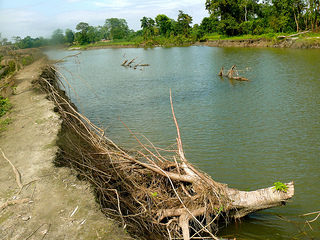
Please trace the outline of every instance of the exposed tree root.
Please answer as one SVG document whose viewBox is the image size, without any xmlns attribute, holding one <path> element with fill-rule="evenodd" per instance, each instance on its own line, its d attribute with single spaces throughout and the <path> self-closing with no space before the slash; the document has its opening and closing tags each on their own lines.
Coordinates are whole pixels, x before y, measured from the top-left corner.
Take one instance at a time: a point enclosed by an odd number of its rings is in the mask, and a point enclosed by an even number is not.
<svg viewBox="0 0 320 240">
<path fill-rule="evenodd" d="M 213 239 L 219 239 L 215 235 L 218 230 L 218 221 L 223 220 L 227 222 L 231 218 L 238 218 L 258 210 L 280 205 L 293 196 L 294 192 L 293 183 L 289 183 L 287 192 L 279 191 L 272 188 L 268 188 L 250 192 L 245 192 L 228 188 L 226 184 L 217 183 L 205 173 L 198 170 L 188 162 L 185 158 L 178 124 L 174 112 L 171 98 L 172 112 L 177 131 L 177 149 L 171 157 L 168 152 L 157 149 L 150 143 L 144 144 L 129 130 L 141 146 L 140 150 L 126 151 L 116 145 L 106 137 L 104 131 L 91 123 L 86 117 L 79 114 L 77 110 L 59 88 L 56 82 L 52 81 L 55 77 L 55 70 L 49 66 L 46 76 L 41 79 L 42 86 L 48 91 L 50 98 L 54 101 L 63 120 L 63 125 L 59 143 L 61 153 L 58 157 L 57 164 L 69 165 L 78 170 L 80 176 L 89 180 L 93 185 L 96 191 L 97 197 L 105 213 L 123 223 L 123 227 L 127 227 L 136 232 L 151 234 L 157 239 L 165 237 L 169 239 L 199 239 L 206 237 Z"/>
</svg>

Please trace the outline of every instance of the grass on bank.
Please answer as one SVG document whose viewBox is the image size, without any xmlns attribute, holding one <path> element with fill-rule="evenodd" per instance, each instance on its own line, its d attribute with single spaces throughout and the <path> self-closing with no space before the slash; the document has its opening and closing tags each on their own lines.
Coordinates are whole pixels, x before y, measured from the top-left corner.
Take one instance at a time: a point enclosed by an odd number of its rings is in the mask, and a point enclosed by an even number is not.
<svg viewBox="0 0 320 240">
<path fill-rule="evenodd" d="M 103 42 L 99 42 L 82 45 L 78 44 L 74 44 L 68 47 L 70 49 L 80 49 L 84 50 L 91 47 L 108 47 L 108 46 L 112 47 L 117 46 L 121 47 L 124 46 L 137 45 L 137 42 L 136 42 L 121 40 L 122 41 L 117 41 Z"/>
<path fill-rule="evenodd" d="M 108 46 L 117 48 L 129 46 L 132 47 L 143 47 L 166 46 L 170 47 L 171 46 L 182 46 L 189 45 L 193 43 L 197 42 L 194 36 L 187 37 L 183 35 L 179 35 L 175 36 L 171 36 L 167 37 L 161 36 L 151 36 L 149 37 L 139 36 L 129 40 L 122 39 L 120 40 L 115 40 L 107 42 L 101 42 L 103 41 L 83 45 L 77 44 L 70 45 L 68 48 L 70 50 L 76 50 L 74 49 L 84 50 L 88 48 L 92 48 L 96 47 L 99 48 L 108 47 Z"/>
<path fill-rule="evenodd" d="M 210 41 L 223 40 L 237 40 L 256 39 L 263 39 L 272 41 L 277 39 L 280 36 L 289 36 L 297 33 L 295 32 L 293 33 L 271 33 L 259 35 L 250 35 L 252 34 L 234 36 L 230 37 L 216 33 L 206 35 L 201 39 Z M 296 36 L 297 37 L 302 40 L 306 40 L 307 41 L 311 39 L 316 39 L 320 38 L 320 32 L 318 33 L 313 32 L 310 32 Z"/>
<path fill-rule="evenodd" d="M 4 116 L 10 109 L 12 107 L 9 99 L 7 98 L 5 98 L 5 99 L 0 96 L 0 117 Z"/>
<path fill-rule="evenodd" d="M 134 39 L 128 40 L 123 39 L 105 42 L 98 42 L 84 45 L 76 44 L 69 46 L 68 49 L 75 49 L 84 50 L 88 48 L 95 48 L 113 47 L 117 48 L 129 46 L 140 47 L 147 47 L 162 46 L 166 47 L 177 46 L 184 46 L 192 44 L 198 41 L 203 42 L 207 41 L 228 40 L 239 40 L 237 41 L 252 39 L 263 39 L 267 41 L 271 41 L 275 42 L 280 41 L 279 36 L 289 36 L 296 33 L 271 33 L 259 35 L 251 35 L 251 34 L 235 36 L 230 37 L 216 33 L 204 35 L 201 39 L 197 40 L 193 37 L 187 37 L 182 35 L 166 37 L 162 36 L 141 37 L 135 37 Z M 320 38 L 320 33 L 311 32 L 304 34 L 295 36 L 299 38 L 298 41 L 303 41 L 307 43 L 312 42 L 318 41 Z"/>
<path fill-rule="evenodd" d="M 9 99 L 7 98 L 5 98 L 5 99 L 0 96 L 0 132 L 5 130 L 8 124 L 9 125 L 12 121 L 12 119 L 8 118 L 6 118 L 2 119 L 3 116 L 10 110 L 12 106 Z"/>
</svg>

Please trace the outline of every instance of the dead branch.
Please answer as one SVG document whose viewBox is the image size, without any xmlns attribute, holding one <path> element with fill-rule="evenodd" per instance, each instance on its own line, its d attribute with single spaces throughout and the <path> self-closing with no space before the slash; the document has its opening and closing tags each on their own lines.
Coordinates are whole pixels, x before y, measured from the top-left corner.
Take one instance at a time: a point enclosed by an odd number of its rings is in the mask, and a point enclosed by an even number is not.
<svg viewBox="0 0 320 240">
<path fill-rule="evenodd" d="M 218 75 L 221 76 L 225 75 L 223 74 L 224 70 L 224 67 L 222 66 L 220 71 Z"/>
<path fill-rule="evenodd" d="M 1 211 L 8 206 L 16 204 L 19 204 L 28 202 L 31 200 L 28 198 L 24 198 L 26 199 L 17 199 L 10 201 L 8 201 L 0 205 L 0 211 Z"/>
<path fill-rule="evenodd" d="M 223 66 L 218 75 L 220 76 L 224 76 L 228 78 L 229 79 L 241 81 L 250 81 L 249 79 L 241 76 L 239 76 L 239 71 L 241 71 L 236 69 L 236 65 L 233 65 L 230 70 L 229 69 L 226 73 Z M 247 70 L 248 70 L 248 68 L 244 69 Z M 245 70 L 241 70 L 243 71 Z"/>
<path fill-rule="evenodd" d="M 125 60 L 121 65 L 122 66 L 124 66 L 128 61 L 129 60 Z"/>
<path fill-rule="evenodd" d="M 26 239 L 27 240 L 31 238 L 41 227 L 45 225 L 45 223 L 42 223 L 39 227 L 30 234 Z"/>
<path fill-rule="evenodd" d="M 320 211 L 315 211 L 317 212 L 313 212 L 305 214 L 299 215 L 300 216 L 307 216 L 315 214 L 317 214 L 317 215 L 314 219 L 309 221 L 307 219 L 306 222 L 310 223 L 316 221 L 320 216 Z"/>
<path fill-rule="evenodd" d="M 135 61 L 134 60 L 138 58 L 139 57 L 136 57 L 132 59 L 126 66 L 130 66 L 131 63 Z"/>
<path fill-rule="evenodd" d="M 227 76 L 228 78 L 232 78 L 235 77 L 233 76 L 237 74 L 237 73 L 234 69 L 236 65 L 233 65 L 229 71 L 228 71 Z"/>
<path fill-rule="evenodd" d="M 139 57 L 136 57 L 134 58 L 130 61 L 128 63 L 128 60 L 126 60 L 120 65 L 126 67 L 130 66 L 129 67 L 131 68 L 132 66 L 131 65 L 134 61 L 134 60 L 138 58 Z M 138 66 L 149 66 L 149 64 L 143 64 L 141 63 L 145 61 L 144 60 L 140 61 L 137 65 L 136 63 L 133 67 L 135 69 L 137 69 Z M 140 70 L 142 70 L 141 68 Z"/>
<path fill-rule="evenodd" d="M 15 175 L 16 180 L 17 184 L 19 187 L 18 195 L 20 193 L 23 187 L 21 183 L 21 176 L 19 172 L 9 159 L 6 157 L 2 149 L 0 147 L 0 150 L 5 160 L 7 160 L 11 166 Z"/>
<path fill-rule="evenodd" d="M 64 59 L 68 58 L 73 57 L 77 58 L 79 54 L 80 56 L 81 52 L 79 52 L 79 53 L 71 55 L 66 56 L 56 61 L 56 63 L 62 62 Z"/>
<path fill-rule="evenodd" d="M 135 65 L 134 68 L 135 69 L 145 60 L 142 60 L 142 61 Z"/>
<path fill-rule="evenodd" d="M 310 30 L 308 31 L 301 32 L 287 36 L 283 35 L 284 36 L 279 36 L 276 38 L 281 39 L 288 38 L 297 36 L 305 34 L 311 32 Z"/>
</svg>

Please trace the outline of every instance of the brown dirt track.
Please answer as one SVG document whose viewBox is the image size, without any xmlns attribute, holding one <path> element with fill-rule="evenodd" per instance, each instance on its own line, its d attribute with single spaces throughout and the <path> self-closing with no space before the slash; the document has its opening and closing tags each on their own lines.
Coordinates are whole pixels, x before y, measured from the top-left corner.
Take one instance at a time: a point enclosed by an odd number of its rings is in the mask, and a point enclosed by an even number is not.
<svg viewBox="0 0 320 240">
<path fill-rule="evenodd" d="M 90 186 L 86 183 L 77 179 L 74 172 L 68 168 L 56 168 L 53 163 L 58 149 L 56 145 L 57 135 L 61 127 L 60 117 L 53 111 L 54 107 L 53 103 L 46 99 L 46 95 L 38 90 L 31 82 L 38 79 L 47 63 L 46 60 L 42 59 L 26 67 L 15 75 L 15 80 L 17 87 L 14 94 L 9 98 L 14 108 L 5 116 L 14 120 L 8 126 L 6 131 L 0 133 L 0 146 L 4 154 L 0 153 L 0 166 L 1 170 L 0 179 L 0 239 L 132 239 L 118 225 L 111 220 L 106 218 L 100 211 Z M 9 160 L 20 173 L 23 188 L 20 193 L 15 174 Z"/>
</svg>

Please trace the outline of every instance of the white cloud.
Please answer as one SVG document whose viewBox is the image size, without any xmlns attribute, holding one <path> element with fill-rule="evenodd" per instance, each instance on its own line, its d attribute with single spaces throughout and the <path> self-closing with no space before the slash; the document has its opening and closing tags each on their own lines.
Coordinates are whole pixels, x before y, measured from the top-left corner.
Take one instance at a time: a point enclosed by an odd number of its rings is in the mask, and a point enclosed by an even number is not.
<svg viewBox="0 0 320 240">
<path fill-rule="evenodd" d="M 94 2 L 94 5 L 98 7 L 106 8 L 110 8 L 119 9 L 125 8 L 130 6 L 133 5 L 132 0 L 131 2 L 126 0 L 119 0 L 115 1 L 99 1 Z"/>
<path fill-rule="evenodd" d="M 8 9 L 4 10 L 0 10 L 0 14 L 1 16 L 0 21 L 1 31 L 3 36 L 7 37 L 9 39 L 13 36 L 23 36 L 30 35 L 38 26 L 37 17 L 38 19 L 38 14 L 35 12 L 31 11 L 27 11 L 20 9 Z"/>
</svg>

